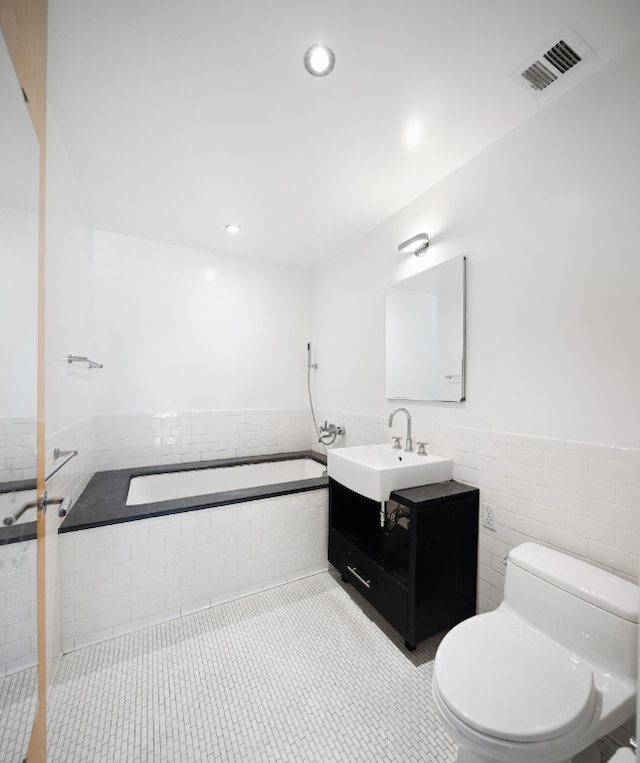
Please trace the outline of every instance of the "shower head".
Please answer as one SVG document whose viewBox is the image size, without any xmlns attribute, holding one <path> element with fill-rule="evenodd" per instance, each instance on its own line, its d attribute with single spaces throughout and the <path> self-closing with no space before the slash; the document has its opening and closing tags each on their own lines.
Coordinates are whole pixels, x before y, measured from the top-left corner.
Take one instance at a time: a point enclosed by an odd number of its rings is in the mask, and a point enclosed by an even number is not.
<svg viewBox="0 0 640 763">
<path fill-rule="evenodd" d="M 307 368 L 310 369 L 317 369 L 318 365 L 317 363 L 312 363 L 312 357 L 311 342 L 307 343 Z"/>
</svg>

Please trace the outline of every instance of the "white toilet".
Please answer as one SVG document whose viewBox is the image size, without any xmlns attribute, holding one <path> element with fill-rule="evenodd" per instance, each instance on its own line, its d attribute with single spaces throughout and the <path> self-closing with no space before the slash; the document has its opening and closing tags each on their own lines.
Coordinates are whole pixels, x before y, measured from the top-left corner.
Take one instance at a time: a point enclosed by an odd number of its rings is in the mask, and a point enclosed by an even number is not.
<svg viewBox="0 0 640 763">
<path fill-rule="evenodd" d="M 511 551 L 507 560 L 504 600 L 495 611 L 468 619 L 451 630 L 443 639 L 436 655 L 433 676 L 434 699 L 445 726 L 458 745 L 458 763 L 554 763 L 600 761 L 596 741 L 630 719 L 635 713 L 638 651 L 639 587 L 582 561 L 533 543 L 525 543 Z"/>
</svg>

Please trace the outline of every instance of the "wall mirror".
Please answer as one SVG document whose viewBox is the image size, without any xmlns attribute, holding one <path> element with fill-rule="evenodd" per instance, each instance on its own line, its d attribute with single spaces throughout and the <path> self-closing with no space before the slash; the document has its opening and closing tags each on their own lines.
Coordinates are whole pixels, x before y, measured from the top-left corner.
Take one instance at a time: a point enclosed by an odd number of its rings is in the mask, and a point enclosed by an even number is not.
<svg viewBox="0 0 640 763">
<path fill-rule="evenodd" d="M 460 402 L 465 399 L 466 273 L 466 257 L 459 256 L 389 286 L 385 295 L 385 396 L 390 399 Z"/>
<path fill-rule="evenodd" d="M 22 760 L 25 756 L 37 705 L 37 697 L 36 540 L 26 540 L 36 534 L 36 508 L 26 511 L 14 525 L 6 526 L 3 520 L 36 496 L 37 342 L 39 153 L 39 145 L 4 38 L 0 31 L 0 222 L 0 352 L 3 356 L 0 377 L 0 534 L 0 704 L 5 710 L 0 737 L 0 760 Z"/>
</svg>

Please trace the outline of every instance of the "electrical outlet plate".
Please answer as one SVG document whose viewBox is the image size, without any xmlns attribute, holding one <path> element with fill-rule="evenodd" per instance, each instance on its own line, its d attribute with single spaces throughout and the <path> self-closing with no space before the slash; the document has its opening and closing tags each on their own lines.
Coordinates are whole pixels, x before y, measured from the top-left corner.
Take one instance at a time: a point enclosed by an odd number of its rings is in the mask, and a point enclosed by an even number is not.
<svg viewBox="0 0 640 763">
<path fill-rule="evenodd" d="M 482 503 L 482 526 L 490 530 L 494 531 L 497 529 L 496 512 L 496 508 L 494 505 L 487 503 Z"/>
</svg>

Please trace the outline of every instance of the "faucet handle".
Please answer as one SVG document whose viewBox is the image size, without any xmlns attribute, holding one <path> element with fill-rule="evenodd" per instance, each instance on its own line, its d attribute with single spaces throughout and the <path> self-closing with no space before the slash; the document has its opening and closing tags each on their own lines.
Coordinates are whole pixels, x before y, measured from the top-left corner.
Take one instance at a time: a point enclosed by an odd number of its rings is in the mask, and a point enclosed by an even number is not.
<svg viewBox="0 0 640 763">
<path fill-rule="evenodd" d="M 402 447 L 400 442 L 401 438 L 399 437 L 394 437 L 396 436 L 392 437 L 392 438 L 394 442 L 392 446 L 392 449 L 401 449 L 401 447 Z"/>
<path fill-rule="evenodd" d="M 425 446 L 429 444 L 428 442 L 417 442 L 418 448 L 417 455 L 427 455 L 425 448 Z"/>
</svg>

